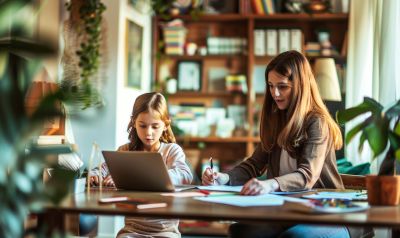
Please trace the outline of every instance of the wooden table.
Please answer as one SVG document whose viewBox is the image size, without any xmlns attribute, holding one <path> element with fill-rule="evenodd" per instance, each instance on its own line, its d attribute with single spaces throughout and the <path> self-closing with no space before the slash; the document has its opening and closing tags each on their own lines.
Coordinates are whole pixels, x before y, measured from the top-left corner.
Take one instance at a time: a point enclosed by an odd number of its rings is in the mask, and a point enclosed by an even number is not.
<svg viewBox="0 0 400 238">
<path fill-rule="evenodd" d="M 286 224 L 294 224 L 298 223 L 307 224 L 325 224 L 355 226 L 386 227 L 389 228 L 400 228 L 400 206 L 375 206 L 364 212 L 340 214 L 304 214 L 295 212 L 287 211 L 278 206 L 248 207 L 240 207 L 199 201 L 195 200 L 191 197 L 182 198 L 161 196 L 160 193 L 148 192 L 139 192 L 108 190 L 100 191 L 91 191 L 90 193 L 70 194 L 60 205 L 51 205 L 47 206 L 46 211 L 41 218 L 41 221 L 53 226 L 63 229 L 66 214 L 85 213 L 103 215 L 126 215 L 140 217 L 167 218 L 173 218 L 218 221 L 223 220 L 253 222 L 264 222 Z M 141 210 L 124 208 L 118 207 L 114 204 L 103 205 L 98 203 L 99 198 L 110 197 L 114 196 L 126 196 L 134 198 L 146 199 L 150 201 L 160 201 L 167 202 L 168 206 L 163 208 L 145 209 Z"/>
</svg>

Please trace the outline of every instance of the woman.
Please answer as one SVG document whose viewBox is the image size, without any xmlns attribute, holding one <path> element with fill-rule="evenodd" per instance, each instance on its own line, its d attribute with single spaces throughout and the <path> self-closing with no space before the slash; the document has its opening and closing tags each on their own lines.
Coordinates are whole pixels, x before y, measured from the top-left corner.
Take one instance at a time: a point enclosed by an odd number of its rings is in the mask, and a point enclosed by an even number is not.
<svg viewBox="0 0 400 238">
<path fill-rule="evenodd" d="M 335 149 L 340 149 L 342 145 L 342 137 L 340 129 L 330 115 L 320 96 L 317 85 L 308 61 L 302 54 L 296 51 L 288 51 L 279 55 L 268 64 L 265 75 L 267 87 L 261 117 L 260 133 L 261 143 L 256 149 L 251 157 L 243 162 L 227 173 L 213 173 L 209 168 L 203 173 L 202 180 L 204 185 L 217 184 L 243 185 L 241 195 L 255 195 L 277 191 L 287 191 L 303 189 L 322 188 L 340 189 L 344 188 L 336 166 Z M 231 226 L 230 231 L 232 237 L 303 237 L 304 233 L 308 237 L 349 237 L 349 230 L 343 226 L 314 226 L 306 225 L 284 226 L 255 225 L 238 223 Z M 267 180 L 261 181 L 256 178 L 267 172 Z"/>
</svg>

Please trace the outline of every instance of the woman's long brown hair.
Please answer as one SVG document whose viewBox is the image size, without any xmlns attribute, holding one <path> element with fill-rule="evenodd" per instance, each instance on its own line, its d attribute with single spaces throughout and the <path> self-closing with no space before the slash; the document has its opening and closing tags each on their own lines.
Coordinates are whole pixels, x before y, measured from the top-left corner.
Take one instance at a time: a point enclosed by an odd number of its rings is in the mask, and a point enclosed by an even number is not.
<svg viewBox="0 0 400 238">
<path fill-rule="evenodd" d="M 310 117 L 316 116 L 322 119 L 322 123 L 327 126 L 329 132 L 330 140 L 335 149 L 340 149 L 343 143 L 340 128 L 332 118 L 321 97 L 313 74 L 308 60 L 300 53 L 296 51 L 287 51 L 274 58 L 268 65 L 265 73 L 266 85 L 268 85 L 268 76 L 269 72 L 274 71 L 283 76 L 287 77 L 293 83 L 292 90 L 292 96 L 287 110 L 279 110 L 268 88 L 266 89 L 260 123 L 260 135 L 263 149 L 270 152 L 276 145 L 286 150 L 290 153 L 294 153 L 296 148 L 307 136 L 305 130 L 305 124 Z"/>
<path fill-rule="evenodd" d="M 135 127 L 135 123 L 140 113 L 146 112 L 150 112 L 158 114 L 160 119 L 165 123 L 166 129 L 160 138 L 160 142 L 171 143 L 175 143 L 175 138 L 171 128 L 171 121 L 169 116 L 167 103 L 163 95 L 159 93 L 155 92 L 151 92 L 140 95 L 136 99 L 133 108 L 130 122 L 129 122 L 127 130 L 129 134 L 129 150 L 132 151 L 143 150 L 143 144 L 138 135 Z"/>
</svg>

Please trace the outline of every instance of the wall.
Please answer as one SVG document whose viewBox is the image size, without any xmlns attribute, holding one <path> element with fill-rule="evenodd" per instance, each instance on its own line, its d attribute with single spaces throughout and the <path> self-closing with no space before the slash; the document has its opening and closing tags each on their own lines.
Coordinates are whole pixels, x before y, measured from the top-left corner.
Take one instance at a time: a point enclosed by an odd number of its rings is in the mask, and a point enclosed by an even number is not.
<svg viewBox="0 0 400 238">
<path fill-rule="evenodd" d="M 60 1 L 51 1 L 39 0 L 39 13 L 36 20 L 36 29 L 35 36 L 40 40 L 46 40 L 45 42 L 52 44 L 55 50 L 59 46 L 60 27 L 60 23 L 62 18 L 61 13 L 61 5 Z M 58 68 L 60 53 L 59 54 L 44 59 L 43 63 L 49 75 L 52 80 L 56 81 L 58 74 Z"/>
<path fill-rule="evenodd" d="M 104 108 L 99 112 L 92 109 L 85 111 L 82 119 L 72 119 L 71 122 L 76 144 L 79 146 L 83 161 L 87 164 L 90 155 L 93 142 L 97 143 L 101 150 L 114 150 L 119 146 L 127 142 L 128 135 L 126 129 L 129 121 L 133 103 L 138 95 L 142 93 L 150 90 L 151 50 L 151 17 L 147 14 L 141 14 L 128 6 L 127 0 L 102 0 L 108 9 L 104 13 L 104 18 L 107 28 L 106 36 L 107 38 L 107 57 L 108 61 L 107 70 L 107 79 L 102 91 L 106 104 Z M 143 64 L 142 86 L 141 90 L 127 88 L 125 85 L 125 64 L 126 52 L 125 48 L 126 42 L 125 32 L 127 19 L 134 21 L 144 27 L 143 50 L 142 66 Z M 113 237 L 123 224 L 123 217 L 108 217 L 104 216 L 99 218 L 99 222 L 98 237 Z"/>
<path fill-rule="evenodd" d="M 121 9 L 119 20 L 120 20 L 119 29 L 120 29 L 118 42 L 121 47 L 119 47 L 119 53 L 121 62 L 118 65 L 118 77 L 119 79 L 117 85 L 117 103 L 116 107 L 117 113 L 116 136 L 116 144 L 121 145 L 128 142 L 127 126 L 129 122 L 133 104 L 137 96 L 150 90 L 151 55 L 151 18 L 149 13 L 141 13 L 129 5 L 128 5 L 126 0 L 122 0 Z M 141 88 L 140 90 L 129 88 L 125 86 L 126 82 L 126 45 L 127 39 L 125 34 L 127 26 L 128 20 L 134 22 L 143 27 L 143 34 L 144 36 L 142 40 L 143 44 L 142 53 L 143 53 L 142 62 L 142 77 Z"/>
<path fill-rule="evenodd" d="M 88 110 L 83 113 L 83 120 L 72 119 L 72 126 L 76 142 L 78 145 L 84 161 L 87 163 L 90 155 L 92 144 L 95 141 L 102 150 L 115 150 L 118 146 L 127 142 L 127 135 L 126 128 L 129 121 L 133 103 L 137 96 L 144 92 L 150 91 L 150 71 L 151 55 L 150 51 L 151 37 L 151 19 L 149 15 L 140 14 L 132 8 L 127 6 L 127 0 L 104 0 L 103 3 L 108 7 L 104 14 L 104 20 L 107 26 L 107 57 L 108 61 L 107 70 L 107 80 L 102 91 L 106 104 L 104 109 L 97 113 L 93 110 Z M 143 68 L 142 85 L 142 89 L 140 90 L 125 87 L 125 51 L 126 39 L 125 35 L 127 18 L 144 26 Z"/>
</svg>

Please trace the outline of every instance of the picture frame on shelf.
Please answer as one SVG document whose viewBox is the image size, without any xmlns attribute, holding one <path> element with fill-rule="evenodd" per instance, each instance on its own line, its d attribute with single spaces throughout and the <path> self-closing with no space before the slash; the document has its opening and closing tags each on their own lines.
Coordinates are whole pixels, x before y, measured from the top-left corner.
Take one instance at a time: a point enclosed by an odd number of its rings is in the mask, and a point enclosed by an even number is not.
<svg viewBox="0 0 400 238">
<path fill-rule="evenodd" d="M 200 91 L 201 89 L 201 66 L 202 66 L 200 61 L 181 61 L 177 64 L 178 86 L 178 90 L 181 91 Z"/>
<path fill-rule="evenodd" d="M 138 23 L 128 19 L 126 22 L 126 39 L 125 50 L 126 54 L 125 67 L 125 73 L 126 77 L 125 82 L 126 87 L 141 90 L 141 81 L 143 70 L 143 61 L 142 63 L 143 55 L 143 37 L 144 31 L 143 27 Z"/>
</svg>

